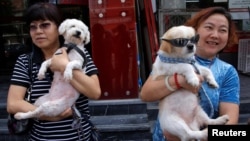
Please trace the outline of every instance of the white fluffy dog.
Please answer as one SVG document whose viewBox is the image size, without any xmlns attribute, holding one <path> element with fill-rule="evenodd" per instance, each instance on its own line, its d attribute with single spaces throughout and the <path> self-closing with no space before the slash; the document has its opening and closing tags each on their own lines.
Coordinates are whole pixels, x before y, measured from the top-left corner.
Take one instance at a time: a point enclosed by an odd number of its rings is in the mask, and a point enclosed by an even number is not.
<svg viewBox="0 0 250 141">
<path fill-rule="evenodd" d="M 159 119 L 161 127 L 164 133 L 166 131 L 178 137 L 183 141 L 188 141 L 194 139 L 207 139 L 207 129 L 199 131 L 203 125 L 224 124 L 228 121 L 229 117 L 226 115 L 219 117 L 216 119 L 210 119 L 200 106 L 198 100 L 197 95 L 185 89 L 180 89 L 175 91 L 171 94 L 162 99 L 159 104 Z M 153 72 L 152 70 L 153 79 L 159 79 L 158 75 L 159 76 L 167 76 L 174 75 L 175 73 L 183 75 L 186 79 L 188 83 L 196 87 L 200 86 L 199 85 L 199 80 L 195 72 L 196 71 L 195 67 L 191 64 L 194 60 L 194 54 L 196 50 L 196 44 L 199 38 L 199 35 L 195 35 L 195 31 L 192 27 L 182 26 L 171 27 L 162 37 L 162 42 L 155 62 L 153 65 Z M 200 73 L 212 87 L 216 88 L 218 85 L 214 78 L 212 73 L 209 69 L 199 65 L 195 64 Z M 166 77 L 165 81 L 167 84 L 168 79 Z"/>
<path fill-rule="evenodd" d="M 53 117 L 58 115 L 74 104 L 76 100 L 79 96 L 79 94 L 72 86 L 69 82 L 70 79 L 72 79 L 72 69 L 82 69 L 83 65 L 87 60 L 83 56 L 79 54 L 77 50 L 73 48 L 69 51 L 68 56 L 70 61 L 67 65 L 63 75 L 59 72 L 54 72 L 53 81 L 49 93 L 37 99 L 34 105 L 37 106 L 36 110 L 27 112 L 28 113 L 23 113 L 19 112 L 15 114 L 15 119 L 23 119 L 30 118 L 39 117 L 44 115 Z M 63 35 L 65 40 L 65 44 L 72 43 L 78 45 L 74 47 L 81 49 L 80 50 L 84 53 L 84 45 L 90 42 L 90 34 L 88 28 L 82 21 L 74 19 L 67 19 L 63 21 L 59 27 L 59 34 Z M 41 67 L 38 74 L 38 79 L 43 79 L 48 68 L 51 64 L 51 58 L 42 63 Z M 60 49 L 55 53 L 60 53 L 61 51 Z"/>
</svg>

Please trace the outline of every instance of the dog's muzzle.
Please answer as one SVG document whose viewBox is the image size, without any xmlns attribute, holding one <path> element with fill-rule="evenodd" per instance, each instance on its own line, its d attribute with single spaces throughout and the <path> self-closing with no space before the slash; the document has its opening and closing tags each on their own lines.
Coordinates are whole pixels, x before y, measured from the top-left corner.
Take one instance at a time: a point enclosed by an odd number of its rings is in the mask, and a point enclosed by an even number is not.
<svg viewBox="0 0 250 141">
<path fill-rule="evenodd" d="M 187 48 L 190 52 L 191 51 L 194 49 L 194 44 L 189 43 L 188 45 L 187 43 Z"/>
<path fill-rule="evenodd" d="M 73 36 L 77 38 L 80 38 L 81 32 L 80 31 L 76 31 L 74 35 Z"/>
</svg>

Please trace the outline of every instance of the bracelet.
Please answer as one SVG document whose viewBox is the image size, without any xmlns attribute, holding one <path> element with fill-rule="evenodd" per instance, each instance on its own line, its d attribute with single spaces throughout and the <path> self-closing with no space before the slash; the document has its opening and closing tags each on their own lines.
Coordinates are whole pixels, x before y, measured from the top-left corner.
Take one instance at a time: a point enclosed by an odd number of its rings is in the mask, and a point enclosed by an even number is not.
<svg viewBox="0 0 250 141">
<path fill-rule="evenodd" d="M 168 90 L 173 91 L 177 90 L 175 89 L 169 85 L 169 76 L 166 76 L 165 80 L 165 84 Z"/>
<path fill-rule="evenodd" d="M 178 81 L 177 77 L 177 73 L 175 73 L 174 76 L 174 78 L 177 89 L 180 89 L 181 87 Z"/>
</svg>

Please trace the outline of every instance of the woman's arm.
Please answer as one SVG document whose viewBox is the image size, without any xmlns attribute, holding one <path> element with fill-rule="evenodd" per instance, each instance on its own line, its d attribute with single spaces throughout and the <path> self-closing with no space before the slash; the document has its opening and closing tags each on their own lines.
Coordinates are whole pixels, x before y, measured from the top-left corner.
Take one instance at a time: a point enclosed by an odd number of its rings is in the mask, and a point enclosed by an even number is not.
<svg viewBox="0 0 250 141">
<path fill-rule="evenodd" d="M 220 99 L 219 108 L 219 115 L 223 115 L 227 114 L 229 117 L 229 121 L 226 123 L 229 124 L 238 124 L 239 112 L 240 94 L 240 82 L 239 78 L 238 73 L 234 67 L 230 67 L 225 75 L 224 80 L 221 87 Z"/>
<path fill-rule="evenodd" d="M 13 114 L 17 113 L 18 112 L 27 112 L 35 110 L 37 107 L 30 103 L 24 100 L 24 99 L 26 92 L 27 88 L 26 88 L 22 86 L 14 85 L 10 85 L 8 93 L 7 104 L 7 112 Z M 71 109 L 69 107 L 69 109 L 65 111 L 59 115 L 55 117 L 48 117 L 44 116 L 39 118 L 39 120 L 56 121 L 63 119 L 72 115 Z"/>
<path fill-rule="evenodd" d="M 227 124 L 238 124 L 239 112 L 239 105 L 237 104 L 225 102 L 221 102 L 220 105 L 219 109 L 220 111 L 219 110 L 220 115 L 225 115 L 226 113 L 229 117 L 229 122 L 228 120 Z"/>
<path fill-rule="evenodd" d="M 98 77 L 99 76 L 95 75 L 88 76 L 83 73 L 79 70 L 74 70 L 73 73 L 73 79 L 71 80 L 71 84 L 81 93 L 82 93 L 86 96 L 92 99 L 99 99 L 100 95 L 101 97 L 101 91 Z"/>
<path fill-rule="evenodd" d="M 143 85 L 140 94 L 140 98 L 144 101 L 148 102 L 157 101 L 172 93 L 173 92 L 168 89 L 165 84 L 165 77 L 162 77 L 158 79 L 154 80 L 153 81 L 151 74 L 147 79 L 145 83 Z M 171 82 L 172 77 L 170 76 L 168 80 L 169 81 L 169 85 L 173 88 L 176 89 L 176 87 L 173 82 L 172 80 Z"/>
<path fill-rule="evenodd" d="M 83 73 L 82 70 L 75 70 L 77 69 L 73 70 L 73 78 L 70 82 L 74 88 L 78 90 L 81 93 L 92 99 L 98 99 L 101 95 L 101 91 L 98 76 L 95 74 L 91 76 L 89 76 Z M 65 48 L 61 48 L 63 54 L 53 55 L 51 63 L 51 70 L 55 71 L 59 71 L 62 73 L 64 73 L 64 71 L 69 61 Z"/>
<path fill-rule="evenodd" d="M 165 81 L 168 81 L 169 86 L 176 90 L 177 88 L 174 76 L 170 76 L 169 75 L 168 80 L 164 80 L 166 79 L 166 76 L 163 76 L 159 77 L 155 80 L 153 80 L 151 74 L 143 85 L 142 90 L 141 88 L 140 98 L 144 101 L 150 102 L 159 100 L 172 93 L 172 92 L 174 92 L 167 88 L 166 83 Z M 177 75 L 177 80 L 180 85 L 180 87 L 188 90 L 193 92 L 194 93 L 198 93 L 199 87 L 194 87 L 187 83 L 186 79 L 181 75 Z M 200 82 L 204 80 L 203 79 L 200 75 L 197 75 L 198 78 L 199 76 Z"/>
<path fill-rule="evenodd" d="M 24 100 L 24 99 L 27 89 L 26 87 L 15 85 L 10 85 L 8 92 L 7 103 L 7 112 L 13 114 L 15 114 L 17 112 L 26 112 L 30 111 L 35 110 L 36 107 L 30 103 Z"/>
</svg>

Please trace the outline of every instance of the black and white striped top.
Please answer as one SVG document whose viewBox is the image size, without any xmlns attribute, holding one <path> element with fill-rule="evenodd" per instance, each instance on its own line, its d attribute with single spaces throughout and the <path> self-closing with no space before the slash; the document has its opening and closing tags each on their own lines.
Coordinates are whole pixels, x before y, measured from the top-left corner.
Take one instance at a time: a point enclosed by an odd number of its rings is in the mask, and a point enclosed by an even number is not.
<svg viewBox="0 0 250 141">
<path fill-rule="evenodd" d="M 78 137 L 78 132 L 76 129 L 72 129 L 72 122 L 73 120 L 71 116 L 70 118 L 55 122 L 36 120 L 34 118 L 34 123 L 30 135 L 30 140 L 41 141 L 46 141 L 50 140 L 59 141 L 72 141 L 79 140 L 79 137 L 81 138 L 81 140 L 87 141 L 90 140 L 90 127 L 88 123 L 84 120 L 82 120 L 82 128 L 84 131 L 84 135 L 80 133 Z M 32 71 L 33 83 L 31 95 L 31 103 L 34 103 L 37 98 L 44 95 L 48 93 L 50 88 L 53 77 L 53 73 L 51 71 L 47 71 L 46 75 L 46 79 L 40 80 L 37 79 L 37 74 L 40 66 L 43 60 L 42 53 L 35 49 L 33 57 Z M 23 86 L 28 88 L 31 83 L 28 72 L 28 54 L 24 54 L 19 56 L 16 62 L 13 72 L 11 80 L 11 84 Z M 81 94 L 76 103 L 76 105 L 79 111 L 88 115 L 89 116 L 88 98 Z M 86 65 L 86 74 L 90 76 L 99 72 L 93 62 L 91 57 L 87 50 L 85 50 L 86 57 L 88 58 L 88 62 Z"/>
</svg>

